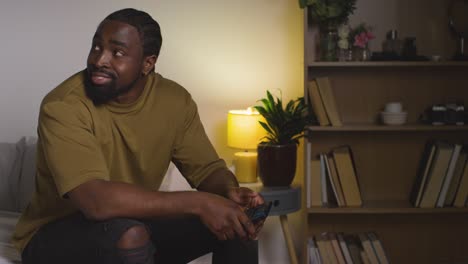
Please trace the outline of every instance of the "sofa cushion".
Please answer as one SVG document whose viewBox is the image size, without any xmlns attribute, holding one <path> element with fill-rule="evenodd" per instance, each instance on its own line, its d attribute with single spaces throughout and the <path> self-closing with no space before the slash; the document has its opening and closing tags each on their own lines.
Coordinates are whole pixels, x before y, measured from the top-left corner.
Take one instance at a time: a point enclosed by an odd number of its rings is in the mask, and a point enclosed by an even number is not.
<svg viewBox="0 0 468 264">
<path fill-rule="evenodd" d="M 22 162 L 24 152 L 25 148 L 26 140 L 23 136 L 17 143 L 0 143 L 0 210 L 13 211 L 17 211 L 17 201 L 16 196 L 18 188 L 17 183 L 19 178 L 20 178 Z"/>
<path fill-rule="evenodd" d="M 159 191 L 178 191 L 193 190 L 187 181 L 181 174 L 180 172 L 175 165 L 171 162 L 159 189 Z"/>
</svg>

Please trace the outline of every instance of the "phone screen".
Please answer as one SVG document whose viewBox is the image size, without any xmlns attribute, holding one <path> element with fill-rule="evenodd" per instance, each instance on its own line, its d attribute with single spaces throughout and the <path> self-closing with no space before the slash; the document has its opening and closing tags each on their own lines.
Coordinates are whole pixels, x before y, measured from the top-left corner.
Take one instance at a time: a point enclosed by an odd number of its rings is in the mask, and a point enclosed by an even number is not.
<svg viewBox="0 0 468 264">
<path fill-rule="evenodd" d="M 269 214 L 272 204 L 270 201 L 259 206 L 252 208 L 247 209 L 246 213 L 247 215 L 254 224 L 260 221 L 265 219 Z"/>
</svg>

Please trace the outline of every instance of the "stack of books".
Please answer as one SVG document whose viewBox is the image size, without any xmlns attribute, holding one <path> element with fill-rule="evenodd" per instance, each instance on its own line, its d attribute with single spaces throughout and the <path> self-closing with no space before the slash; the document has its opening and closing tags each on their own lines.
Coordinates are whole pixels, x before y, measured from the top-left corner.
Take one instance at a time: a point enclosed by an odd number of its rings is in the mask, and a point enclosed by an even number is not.
<svg viewBox="0 0 468 264">
<path fill-rule="evenodd" d="M 349 145 L 334 147 L 329 153 L 321 153 L 317 159 L 311 160 L 310 168 L 310 172 L 307 176 L 307 207 L 358 207 L 362 206 L 361 194 L 356 171 L 354 164 L 352 152 Z"/>
<path fill-rule="evenodd" d="M 410 201 L 414 207 L 426 208 L 445 207 L 467 207 L 468 185 L 468 166 L 466 166 L 468 157 L 468 146 L 462 144 L 449 142 L 440 140 L 432 140 L 427 142 L 420 165 L 420 168 L 410 195 Z"/>
<path fill-rule="evenodd" d="M 315 115 L 318 122 L 320 126 L 338 126 L 338 127 L 343 125 L 338 110 L 333 90 L 331 86 L 330 81 L 328 77 L 321 77 L 311 80 L 309 83 L 307 92 L 308 94 L 310 109 Z"/>
<path fill-rule="evenodd" d="M 388 264 L 389 260 L 381 241 L 375 232 L 362 232 L 354 234 L 349 234 L 330 232 L 324 232 L 320 234 L 313 236 L 308 239 L 308 264 L 336 264 L 359 264 L 363 263 L 378 264 Z"/>
</svg>

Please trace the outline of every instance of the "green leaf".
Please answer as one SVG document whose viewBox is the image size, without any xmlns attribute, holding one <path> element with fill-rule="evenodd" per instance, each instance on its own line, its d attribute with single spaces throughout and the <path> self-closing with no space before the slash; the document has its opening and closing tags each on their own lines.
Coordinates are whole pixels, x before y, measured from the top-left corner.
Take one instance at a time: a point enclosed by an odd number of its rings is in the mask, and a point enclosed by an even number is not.
<svg viewBox="0 0 468 264">
<path fill-rule="evenodd" d="M 303 97 L 300 97 L 295 100 L 290 100 L 284 108 L 281 97 L 274 97 L 268 90 L 266 93 L 266 98 L 263 98 L 257 101 L 261 102 L 263 106 L 253 106 L 264 118 L 266 122 L 260 122 L 260 125 L 264 128 L 267 133 L 262 142 L 266 144 L 288 144 L 293 143 L 297 144 L 299 143 L 298 139 L 303 136 L 303 132 L 306 125 L 310 124 L 314 118 L 309 114 Z"/>
<path fill-rule="evenodd" d="M 300 8 L 304 8 L 306 6 L 307 2 L 306 0 L 299 0 L 299 4 Z"/>
</svg>

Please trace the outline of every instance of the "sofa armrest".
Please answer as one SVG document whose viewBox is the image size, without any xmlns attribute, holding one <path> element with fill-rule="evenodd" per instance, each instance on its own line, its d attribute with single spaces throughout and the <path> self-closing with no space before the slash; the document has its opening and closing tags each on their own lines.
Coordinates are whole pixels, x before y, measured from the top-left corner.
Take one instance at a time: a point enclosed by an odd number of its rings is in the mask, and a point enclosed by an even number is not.
<svg viewBox="0 0 468 264">
<path fill-rule="evenodd" d="M 17 185 L 19 177 L 20 178 L 22 162 L 25 146 L 25 139 L 24 137 L 16 143 L 0 143 L 0 210 L 16 211 Z"/>
<path fill-rule="evenodd" d="M 32 197 L 33 193 L 35 189 L 36 167 L 36 153 L 37 137 L 28 137 L 25 142 L 25 147 L 21 165 L 21 172 L 17 182 L 16 210 L 20 212 L 24 210 L 29 203 Z"/>
</svg>

